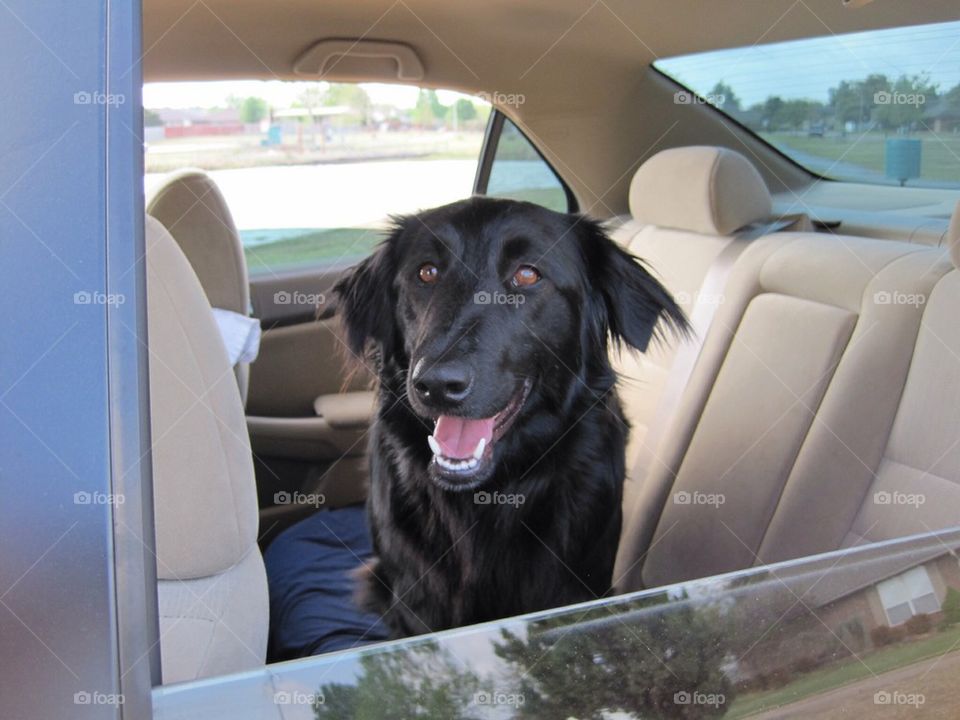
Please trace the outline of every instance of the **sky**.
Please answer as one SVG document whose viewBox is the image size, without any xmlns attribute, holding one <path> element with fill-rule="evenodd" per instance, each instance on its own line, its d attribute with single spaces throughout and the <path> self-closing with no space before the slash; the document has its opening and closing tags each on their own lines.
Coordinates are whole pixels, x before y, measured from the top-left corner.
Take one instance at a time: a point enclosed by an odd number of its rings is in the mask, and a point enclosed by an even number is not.
<svg viewBox="0 0 960 720">
<path fill-rule="evenodd" d="M 828 100 L 828 89 L 837 85 L 840 81 L 861 79 L 872 73 L 882 73 L 893 79 L 902 75 L 925 74 L 944 91 L 960 83 L 960 21 L 817 38 L 691 55 L 658 61 L 657 67 L 701 95 L 705 95 L 721 80 L 732 86 L 743 107 L 758 103 L 775 94 L 784 99 Z"/>
<path fill-rule="evenodd" d="M 272 80 L 268 81 L 251 80 L 245 81 L 148 83 L 144 85 L 143 96 L 144 106 L 151 109 L 166 108 L 225 107 L 227 98 L 231 95 L 242 97 L 255 96 L 264 98 L 275 108 L 288 108 L 308 86 L 314 86 L 318 83 Z M 387 104 L 402 108 L 414 108 L 418 94 L 418 88 L 412 86 L 392 84 L 364 83 L 364 87 L 375 104 Z M 439 91 L 438 96 L 445 105 L 465 95 L 449 91 Z M 324 88 L 328 83 L 319 83 Z"/>
</svg>

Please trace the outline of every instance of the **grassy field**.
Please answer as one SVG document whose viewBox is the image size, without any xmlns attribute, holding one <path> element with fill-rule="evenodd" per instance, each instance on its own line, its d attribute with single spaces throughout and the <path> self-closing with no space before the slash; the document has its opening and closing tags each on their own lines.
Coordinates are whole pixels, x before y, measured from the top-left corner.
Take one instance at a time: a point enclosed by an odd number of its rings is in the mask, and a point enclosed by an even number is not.
<svg viewBox="0 0 960 720">
<path fill-rule="evenodd" d="M 365 228 L 334 228 L 330 229 L 274 230 L 249 230 L 241 231 L 249 272 L 253 274 L 303 267 L 353 263 L 365 257 L 384 236 L 382 230 Z"/>
<path fill-rule="evenodd" d="M 853 658 L 826 668 L 806 674 L 783 687 L 759 693 L 754 693 L 737 697 L 724 717 L 730 719 L 741 718 L 782 706 L 841 687 L 850 683 L 897 669 L 928 658 L 939 656 L 952 650 L 956 651 L 960 642 L 960 627 L 955 627 L 932 636 L 882 649 L 862 658 L 863 662 Z"/>
<path fill-rule="evenodd" d="M 780 133 L 761 133 L 761 137 L 789 154 L 793 150 L 826 159 L 828 166 L 833 161 L 862 167 L 882 175 L 885 168 L 885 136 L 880 133 L 870 133 L 863 137 L 853 133 L 845 136 L 831 135 L 824 137 L 809 137 L 802 134 Z M 922 159 L 921 172 L 923 180 L 954 182 L 960 184 L 960 137 L 953 135 L 925 133 L 919 133 L 909 136 L 922 141 Z M 830 173 L 834 177 L 844 179 L 844 167 L 838 164 Z M 800 164 L 806 164 L 804 157 L 799 157 Z"/>
</svg>

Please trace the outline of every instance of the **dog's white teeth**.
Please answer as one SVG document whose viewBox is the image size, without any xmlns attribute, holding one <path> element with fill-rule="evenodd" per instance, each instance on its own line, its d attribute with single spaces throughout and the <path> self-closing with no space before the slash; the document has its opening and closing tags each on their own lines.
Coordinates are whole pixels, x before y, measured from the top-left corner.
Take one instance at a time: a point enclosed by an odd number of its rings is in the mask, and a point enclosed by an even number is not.
<svg viewBox="0 0 960 720">
<path fill-rule="evenodd" d="M 441 448 L 439 443 L 433 435 L 429 435 L 427 439 L 430 448 L 435 456 L 439 457 L 441 454 Z"/>
<path fill-rule="evenodd" d="M 486 438 L 481 438 L 480 442 L 477 445 L 473 454 L 473 460 L 479 461 L 483 453 L 486 446 Z"/>
<path fill-rule="evenodd" d="M 439 454 L 435 454 L 435 459 L 438 464 L 445 469 L 455 471 L 470 470 L 476 468 L 479 464 L 479 460 L 474 458 L 458 460 L 447 458 Z"/>
</svg>

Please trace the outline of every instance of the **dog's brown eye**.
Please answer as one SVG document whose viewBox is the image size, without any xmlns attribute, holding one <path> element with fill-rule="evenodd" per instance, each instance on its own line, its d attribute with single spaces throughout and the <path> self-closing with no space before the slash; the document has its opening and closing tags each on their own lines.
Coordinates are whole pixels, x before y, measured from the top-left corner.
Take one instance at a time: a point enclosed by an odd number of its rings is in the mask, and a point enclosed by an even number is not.
<svg viewBox="0 0 960 720">
<path fill-rule="evenodd" d="M 429 284 L 434 284 L 439 278 L 439 271 L 437 267 L 431 263 L 426 263 L 419 268 L 418 275 L 422 283 Z"/>
<path fill-rule="evenodd" d="M 528 287 L 537 283 L 542 278 L 539 272 L 535 267 L 528 265 L 522 265 L 515 272 L 512 279 L 512 284 L 516 287 Z"/>
</svg>

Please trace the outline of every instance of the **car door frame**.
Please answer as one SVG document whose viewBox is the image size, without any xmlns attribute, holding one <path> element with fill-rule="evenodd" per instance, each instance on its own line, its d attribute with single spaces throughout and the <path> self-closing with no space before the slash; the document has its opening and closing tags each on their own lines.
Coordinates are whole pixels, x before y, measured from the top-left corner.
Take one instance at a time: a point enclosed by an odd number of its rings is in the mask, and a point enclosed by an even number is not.
<svg viewBox="0 0 960 720">
<path fill-rule="evenodd" d="M 567 213 L 579 213 L 579 203 L 575 195 L 565 180 L 536 144 L 532 142 L 519 123 L 515 122 L 494 106 L 491 111 L 485 132 L 475 177 L 473 190 L 475 195 L 487 195 L 490 177 L 504 126 L 506 122 L 511 122 L 518 132 L 536 153 L 539 158 L 549 169 L 563 189 L 567 203 Z"/>
<path fill-rule="evenodd" d="M 0 81 L 10 112 L 4 121 L 4 163 L 0 171 L 0 280 L 14 309 L 0 321 L 14 351 L 0 359 L 0 465 L 6 493 L 0 516 L 0 542 L 6 557 L 0 572 L 0 653 L 10 661 L 0 681 L 0 717 L 152 718 L 151 689 L 161 681 L 151 478 L 143 213 L 144 209 L 141 80 L 141 3 L 137 0 L 102 0 L 84 3 L 7 0 L 0 11 L 8 25 L 1 53 L 11 69 Z"/>
</svg>

